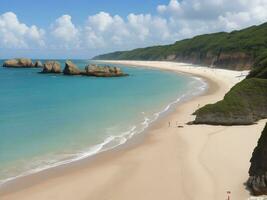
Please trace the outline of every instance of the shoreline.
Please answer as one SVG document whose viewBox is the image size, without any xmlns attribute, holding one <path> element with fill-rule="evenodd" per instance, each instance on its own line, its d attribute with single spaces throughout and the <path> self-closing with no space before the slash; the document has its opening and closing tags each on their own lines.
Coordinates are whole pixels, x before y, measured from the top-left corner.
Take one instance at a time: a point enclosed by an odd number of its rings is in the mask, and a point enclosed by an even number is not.
<svg viewBox="0 0 267 200">
<path fill-rule="evenodd" d="M 204 79 L 208 81 L 210 86 L 206 94 L 201 95 L 175 106 L 174 111 L 165 116 L 150 127 L 144 135 L 141 142 L 130 145 L 124 149 L 115 149 L 96 156 L 90 161 L 78 161 L 72 169 L 60 169 L 56 170 L 49 175 L 44 175 L 31 180 L 30 177 L 15 187 L 4 195 L 2 199 L 36 199 L 42 195 L 40 199 L 47 199 L 48 196 L 57 195 L 58 199 L 85 199 L 84 197 L 92 197 L 89 199 L 102 199 L 105 197 L 110 197 L 110 199 L 140 199 L 144 198 L 143 194 L 148 193 L 147 199 L 173 199 L 177 197 L 182 197 L 188 199 L 198 196 L 209 197 L 205 199 L 219 199 L 223 198 L 226 191 L 231 190 L 231 187 L 224 191 L 219 190 L 220 195 L 213 191 L 209 193 L 209 189 L 215 187 L 210 179 L 209 175 L 214 173 L 206 163 L 217 164 L 211 161 L 210 156 L 213 152 L 204 152 L 208 149 L 213 150 L 214 142 L 209 145 L 207 139 L 211 138 L 210 134 L 221 133 L 230 134 L 229 129 L 242 129 L 241 132 L 245 129 L 260 129 L 263 123 L 246 127 L 229 127 L 231 128 L 200 125 L 188 126 L 184 124 L 193 118 L 192 114 L 201 102 L 201 105 L 214 102 L 221 99 L 231 86 L 241 80 L 229 76 L 225 74 L 225 77 L 217 76 L 222 74 L 216 74 L 211 77 L 207 73 L 216 73 L 221 71 L 201 67 L 192 71 L 192 67 L 186 67 L 183 69 L 176 69 L 178 63 L 158 62 L 145 62 L 121 61 L 114 64 L 121 64 L 146 65 L 158 68 L 164 64 L 163 70 L 172 70 L 191 74 L 198 77 L 202 75 Z M 251 136 L 246 147 L 249 147 L 248 152 L 254 147 L 260 133 Z M 176 127 L 168 128 L 166 124 L 169 120 L 172 124 L 177 120 L 185 126 L 183 130 Z M 242 185 L 238 185 L 239 193 L 236 198 L 247 197 L 247 192 L 242 190 Z M 133 188 L 131 195 L 119 190 L 121 183 L 126 189 Z M 64 189 L 71 187 L 78 193 L 72 194 Z M 163 168 L 157 166 L 162 164 L 161 159 L 165 160 Z M 216 146 L 221 145 L 220 141 L 215 140 Z M 86 187 L 90 182 L 97 183 L 89 186 L 89 188 Z M 194 194 L 190 194 L 189 189 L 194 190 Z M 244 151 L 240 150 L 239 154 L 245 154 Z M 243 163 L 249 164 L 247 160 L 243 160 Z M 242 155 L 247 159 L 250 155 Z M 221 139 L 227 139 L 224 134 Z M 25 186 L 25 182 L 32 183 Z M 230 175 L 226 173 L 226 178 Z M 129 175 L 132 179 L 127 179 Z M 112 60 L 107 62 L 114 63 Z M 229 79 L 224 80 L 227 76 Z M 22 189 L 17 191 L 19 187 Z M 235 72 L 237 74 L 241 72 Z M 196 141 L 190 141 L 196 139 Z"/>
<path fill-rule="evenodd" d="M 141 123 L 144 127 L 137 131 L 132 129 L 125 132 L 117 136 L 109 136 L 101 143 L 96 144 L 89 148 L 93 148 L 98 146 L 107 145 L 114 140 L 107 140 L 111 137 L 121 137 L 125 138 L 125 142 L 120 143 L 115 145 L 108 148 L 102 148 L 96 151 L 90 152 L 92 151 L 85 151 L 81 153 L 75 157 L 68 159 L 56 162 L 46 166 L 41 166 L 35 169 L 30 170 L 23 173 L 19 175 L 2 180 L 0 180 L 0 196 L 2 189 L 5 194 L 5 188 L 15 185 L 19 182 L 26 180 L 27 182 L 27 177 L 38 176 L 38 174 L 45 174 L 50 173 L 50 170 L 54 170 L 56 168 L 64 169 L 69 167 L 72 168 L 73 163 L 80 162 L 84 160 L 92 160 L 94 157 L 104 153 L 118 149 L 122 149 L 128 148 L 128 145 L 133 143 L 137 145 L 136 140 L 139 143 L 143 142 L 138 139 L 134 138 L 137 137 L 142 138 L 146 136 L 140 136 L 140 134 L 146 134 L 146 133 L 154 123 L 156 123 L 170 113 L 178 106 L 189 100 L 201 95 L 205 94 L 208 90 L 208 85 L 202 76 L 201 78 L 190 75 L 192 74 L 176 73 L 179 74 L 184 74 L 184 76 L 188 76 L 192 79 L 197 79 L 202 85 L 191 91 L 193 93 L 185 93 L 167 104 L 166 106 L 163 106 L 161 110 L 152 114 L 149 118 L 145 117 Z M 172 70 L 163 70 L 170 72 Z M 144 66 L 143 68 L 149 68 Z M 159 68 L 155 70 L 160 70 Z M 138 126 L 136 124 L 135 128 Z"/>
</svg>

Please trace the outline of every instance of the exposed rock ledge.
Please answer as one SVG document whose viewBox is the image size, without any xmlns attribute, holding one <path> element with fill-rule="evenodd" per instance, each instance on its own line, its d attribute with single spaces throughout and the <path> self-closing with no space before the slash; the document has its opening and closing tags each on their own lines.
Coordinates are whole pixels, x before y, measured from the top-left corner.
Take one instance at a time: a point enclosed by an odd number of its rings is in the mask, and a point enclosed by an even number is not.
<svg viewBox="0 0 267 200">
<path fill-rule="evenodd" d="M 61 66 L 59 62 L 55 61 L 48 61 L 44 64 L 43 71 L 40 73 L 61 73 Z"/>
<path fill-rule="evenodd" d="M 63 71 L 64 75 L 82 75 L 86 76 L 105 77 L 116 77 L 127 76 L 128 74 L 123 73 L 121 69 L 117 67 L 104 66 L 100 66 L 93 64 L 86 66 L 84 71 L 80 71 L 78 67 L 73 63 L 70 61 L 66 61 L 64 70 Z"/>
<path fill-rule="evenodd" d="M 40 61 L 36 61 L 34 64 L 31 59 L 25 58 L 18 58 L 16 59 L 11 59 L 7 60 L 3 63 L 3 67 L 14 68 L 39 68 L 43 67 L 42 62 Z"/>
<path fill-rule="evenodd" d="M 17 59 L 13 59 L 7 60 L 4 62 L 3 67 L 8 67 L 12 68 L 10 67 L 17 68 L 30 68 L 35 67 L 34 64 L 33 64 L 31 59 L 23 58 L 19 58 Z"/>
<path fill-rule="evenodd" d="M 123 73 L 120 68 L 116 67 L 104 66 L 99 66 L 92 64 L 85 67 L 85 71 L 81 73 L 83 74 L 82 75 L 90 76 L 101 77 L 115 77 L 128 76 L 128 74 Z"/>
<path fill-rule="evenodd" d="M 69 61 L 66 61 L 64 70 L 63 71 L 64 74 L 67 75 L 80 75 L 81 73 L 77 66 L 72 62 L 68 60 Z"/>
<path fill-rule="evenodd" d="M 249 171 L 250 176 L 247 182 L 247 186 L 253 195 L 267 195 L 267 122 L 265 128 L 266 129 L 264 129 L 258 142 L 257 146 L 254 150 L 251 160 L 250 159 L 251 165 Z"/>
</svg>

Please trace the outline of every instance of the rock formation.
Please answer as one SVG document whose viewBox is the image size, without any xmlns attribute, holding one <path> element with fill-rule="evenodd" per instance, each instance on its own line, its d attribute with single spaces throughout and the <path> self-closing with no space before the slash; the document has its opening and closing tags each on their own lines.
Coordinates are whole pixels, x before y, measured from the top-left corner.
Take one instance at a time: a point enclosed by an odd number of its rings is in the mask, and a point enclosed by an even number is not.
<svg viewBox="0 0 267 200">
<path fill-rule="evenodd" d="M 229 52 L 231 53 L 225 52 L 221 52 L 217 54 L 211 53 L 213 52 L 208 52 L 204 54 L 199 52 L 193 52 L 191 53 L 173 56 L 172 59 L 168 59 L 168 56 L 166 60 L 170 61 L 181 62 L 190 63 L 200 65 L 210 66 L 218 68 L 222 68 L 236 70 L 243 70 L 250 69 L 253 65 L 254 61 L 252 56 L 243 52 Z"/>
<path fill-rule="evenodd" d="M 105 77 L 113 77 L 128 76 L 122 72 L 120 68 L 116 67 L 104 66 L 100 66 L 93 64 L 86 66 L 84 71 L 80 71 L 79 69 L 72 61 L 68 60 L 65 64 L 65 67 L 63 71 L 64 75 L 82 75 L 86 76 Z M 43 65 L 41 61 L 37 61 L 33 64 L 31 59 L 21 58 L 17 59 L 13 59 L 4 61 L 3 67 L 25 68 L 41 68 L 42 66 L 43 70 L 39 73 L 61 73 L 61 66 L 59 62 L 55 61 L 47 61 Z"/>
<path fill-rule="evenodd" d="M 20 68 L 29 68 L 34 67 L 34 66 L 31 59 L 23 58 L 17 58 L 19 59 L 14 59 L 6 60 L 3 65 L 3 67 L 7 67 Z"/>
<path fill-rule="evenodd" d="M 43 66 L 42 62 L 40 61 L 36 61 L 34 65 L 34 67 L 38 68 L 42 68 Z"/>
<path fill-rule="evenodd" d="M 251 165 L 249 171 L 250 176 L 247 182 L 247 186 L 253 195 L 263 195 L 263 194 L 267 195 L 267 122 L 265 128 L 266 129 L 264 129 L 258 142 L 257 146 L 254 150 L 251 160 L 250 159 Z"/>
<path fill-rule="evenodd" d="M 81 72 L 80 71 L 74 63 L 70 61 L 66 61 L 64 70 L 63 71 L 64 74 L 67 75 L 80 75 Z"/>
<path fill-rule="evenodd" d="M 59 62 L 55 61 L 48 61 L 44 64 L 43 71 L 40 73 L 61 73 L 61 66 Z"/>
<path fill-rule="evenodd" d="M 85 67 L 85 72 L 81 73 L 84 75 L 88 76 L 105 77 L 114 77 L 127 76 L 127 74 L 124 74 L 121 70 L 121 69 L 117 67 L 103 66 L 99 66 L 92 64 Z"/>
<path fill-rule="evenodd" d="M 195 112 L 196 118 L 193 124 L 200 124 L 223 125 L 248 125 L 252 124 L 261 119 L 267 118 L 267 79 L 253 78 L 247 78 L 233 87 L 225 96 L 224 99 L 214 104 L 210 104 L 203 107 L 199 109 Z"/>
</svg>

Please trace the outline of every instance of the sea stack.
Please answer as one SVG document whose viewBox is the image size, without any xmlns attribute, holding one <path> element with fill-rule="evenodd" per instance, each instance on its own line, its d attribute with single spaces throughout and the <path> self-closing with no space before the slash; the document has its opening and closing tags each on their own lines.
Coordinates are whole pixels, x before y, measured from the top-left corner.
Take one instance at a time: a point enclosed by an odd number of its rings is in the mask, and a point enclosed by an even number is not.
<svg viewBox="0 0 267 200">
<path fill-rule="evenodd" d="M 69 61 L 66 61 L 64 70 L 63 71 L 64 74 L 67 75 L 80 75 L 80 70 L 78 68 L 72 61 L 68 60 Z"/>
<path fill-rule="evenodd" d="M 249 171 L 250 176 L 247 182 L 247 186 L 253 195 L 267 195 L 267 144 L 267 122 L 266 125 L 264 129 L 258 142 L 257 146 L 254 150 L 251 160 L 250 159 L 251 165 Z"/>
<path fill-rule="evenodd" d="M 18 58 L 16 59 L 10 59 L 5 61 L 3 65 L 3 67 L 16 68 L 30 68 L 34 67 L 34 66 L 31 59 L 25 58 Z"/>
<path fill-rule="evenodd" d="M 48 61 L 44 64 L 43 71 L 40 73 L 61 73 L 61 66 L 59 62 L 55 61 Z"/>
<path fill-rule="evenodd" d="M 91 64 L 85 67 L 85 72 L 83 72 L 83 74 L 88 76 L 103 77 L 115 77 L 128 76 L 128 74 L 123 73 L 120 68 L 116 67 L 104 66 L 98 66 L 94 64 Z"/>
</svg>

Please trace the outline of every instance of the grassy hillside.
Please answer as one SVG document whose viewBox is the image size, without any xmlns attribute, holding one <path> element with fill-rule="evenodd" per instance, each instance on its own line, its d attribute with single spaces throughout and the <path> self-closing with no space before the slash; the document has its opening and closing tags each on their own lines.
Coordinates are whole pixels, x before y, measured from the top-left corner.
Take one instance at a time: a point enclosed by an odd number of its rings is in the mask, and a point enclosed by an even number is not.
<svg viewBox="0 0 267 200">
<path fill-rule="evenodd" d="M 195 112 L 196 116 L 194 123 L 197 124 L 227 125 L 245 125 L 252 124 L 261 119 L 267 118 L 267 84 L 266 67 L 258 67 L 252 70 L 247 78 L 233 87 L 225 96 L 223 100 L 216 103 L 207 105 L 201 108 Z"/>
<path fill-rule="evenodd" d="M 267 79 L 251 78 L 243 81 L 234 86 L 225 96 L 223 100 L 218 102 L 214 104 L 207 105 L 200 109 L 195 112 L 196 115 L 195 124 L 201 124 L 224 125 L 247 125 L 252 124 L 258 120 L 263 118 L 267 118 Z"/>
<path fill-rule="evenodd" d="M 267 64 L 267 22 L 259 26 L 254 26 L 238 31 L 234 31 L 230 33 L 222 32 L 197 36 L 191 39 L 182 40 L 170 45 L 149 47 L 137 49 L 130 51 L 123 51 L 97 56 L 93 59 L 122 60 L 166 60 L 188 62 L 198 64 L 213 65 L 219 67 L 240 69 L 241 68 L 249 68 L 253 65 L 257 65 L 261 66 Z"/>
</svg>

